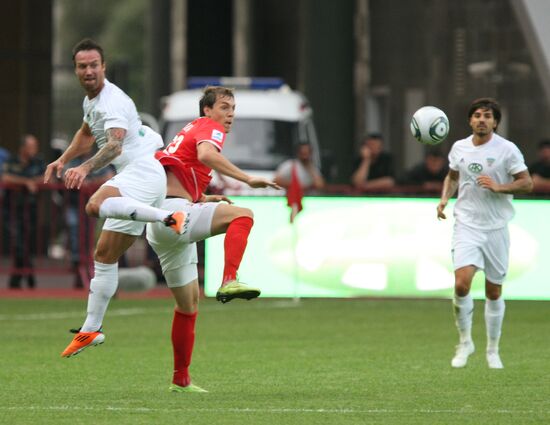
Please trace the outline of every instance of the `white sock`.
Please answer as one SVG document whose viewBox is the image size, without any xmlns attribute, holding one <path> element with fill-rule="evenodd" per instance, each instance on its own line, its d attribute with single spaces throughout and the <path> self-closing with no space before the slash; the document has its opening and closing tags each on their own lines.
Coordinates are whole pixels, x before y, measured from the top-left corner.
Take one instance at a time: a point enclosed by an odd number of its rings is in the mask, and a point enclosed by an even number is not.
<svg viewBox="0 0 550 425">
<path fill-rule="evenodd" d="M 82 332 L 95 332 L 101 327 L 106 310 L 110 300 L 115 293 L 118 285 L 118 263 L 112 264 L 105 264 L 94 261 L 94 278 L 91 280 L 88 300 L 87 315 L 86 319 L 81 329 Z"/>
<path fill-rule="evenodd" d="M 163 221 L 171 212 L 169 211 L 153 207 L 128 197 L 111 197 L 104 200 L 101 205 L 99 211 L 99 216 L 103 218 L 110 218 L 148 222 L 152 222 Z"/>
<path fill-rule="evenodd" d="M 455 321 L 459 335 L 460 343 L 469 342 L 472 340 L 471 336 L 471 332 L 473 317 L 474 304 L 473 299 L 470 294 L 463 297 L 461 297 L 455 294 L 453 302 Z"/>
<path fill-rule="evenodd" d="M 501 295 L 497 300 L 486 299 L 485 306 L 485 317 L 487 336 L 487 351 L 494 351 L 498 352 L 499 342 L 505 310 L 505 303 Z"/>
</svg>

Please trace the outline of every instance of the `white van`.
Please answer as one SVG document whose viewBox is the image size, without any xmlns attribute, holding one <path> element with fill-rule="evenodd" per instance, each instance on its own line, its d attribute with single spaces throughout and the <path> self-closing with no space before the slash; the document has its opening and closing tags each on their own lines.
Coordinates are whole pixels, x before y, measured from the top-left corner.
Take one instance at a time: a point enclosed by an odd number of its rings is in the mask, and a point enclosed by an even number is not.
<svg viewBox="0 0 550 425">
<path fill-rule="evenodd" d="M 311 145 L 316 165 L 320 168 L 320 158 L 318 142 L 312 119 L 312 111 L 305 97 L 298 92 L 292 90 L 278 78 L 204 77 L 192 77 L 187 80 L 189 89 L 176 92 L 166 97 L 161 119 L 161 129 L 165 145 L 169 143 L 182 127 L 199 116 L 199 100 L 202 95 L 202 89 L 208 85 L 219 85 L 235 88 L 236 113 L 234 123 L 224 145 L 223 154 L 236 165 L 250 174 L 273 179 L 277 166 L 285 160 L 294 156 L 296 145 L 300 143 L 307 143 Z M 214 191 L 219 191 L 229 195 L 281 195 L 283 192 L 272 189 L 252 189 L 240 182 L 214 173 L 211 185 Z"/>
</svg>

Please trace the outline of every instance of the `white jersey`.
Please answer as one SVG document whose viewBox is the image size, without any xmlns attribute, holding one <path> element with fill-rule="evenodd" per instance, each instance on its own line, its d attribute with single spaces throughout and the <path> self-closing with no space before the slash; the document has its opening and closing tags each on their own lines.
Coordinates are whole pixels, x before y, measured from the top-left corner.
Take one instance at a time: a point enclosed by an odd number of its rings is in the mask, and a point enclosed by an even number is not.
<svg viewBox="0 0 550 425">
<path fill-rule="evenodd" d="M 115 85 L 105 79 L 105 85 L 97 96 L 90 100 L 86 95 L 83 103 L 84 121 L 90 128 L 99 150 L 107 143 L 106 130 L 110 128 L 121 128 L 126 130 L 126 135 L 124 139 L 122 153 L 111 162 L 119 172 L 131 162 L 142 159 L 152 158 L 155 151 L 163 146 L 162 139 L 158 134 L 148 127 L 143 126 L 134 103 L 131 98 Z"/>
<path fill-rule="evenodd" d="M 478 185 L 476 179 L 481 175 L 489 175 L 497 184 L 506 184 L 512 182 L 515 174 L 527 170 L 523 156 L 515 144 L 494 133 L 492 138 L 484 144 L 477 146 L 473 145 L 473 136 L 455 142 L 449 154 L 449 168 L 459 172 L 459 180 L 458 197 L 454 209 L 454 216 L 457 221 L 470 227 L 485 230 L 492 230 L 505 227 L 515 214 L 512 204 L 513 195 L 495 193 Z"/>
</svg>

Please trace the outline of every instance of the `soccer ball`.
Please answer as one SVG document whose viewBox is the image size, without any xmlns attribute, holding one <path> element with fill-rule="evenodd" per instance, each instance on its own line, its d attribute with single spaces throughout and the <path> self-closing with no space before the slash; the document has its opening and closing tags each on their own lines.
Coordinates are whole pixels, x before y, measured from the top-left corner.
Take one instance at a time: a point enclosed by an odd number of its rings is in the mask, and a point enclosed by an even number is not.
<svg viewBox="0 0 550 425">
<path fill-rule="evenodd" d="M 438 108 L 431 106 L 424 106 L 416 111 L 411 119 L 410 128 L 412 134 L 415 139 L 424 144 L 431 145 L 435 145 L 441 143 L 448 135 L 450 128 L 448 119 L 445 113 Z"/>
</svg>

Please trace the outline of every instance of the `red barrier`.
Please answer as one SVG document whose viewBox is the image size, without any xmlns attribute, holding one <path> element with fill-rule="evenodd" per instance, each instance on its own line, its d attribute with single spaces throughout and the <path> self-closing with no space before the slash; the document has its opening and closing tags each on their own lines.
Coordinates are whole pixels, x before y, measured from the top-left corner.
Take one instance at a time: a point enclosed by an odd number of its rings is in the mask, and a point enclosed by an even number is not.
<svg viewBox="0 0 550 425">
<path fill-rule="evenodd" d="M 40 184 L 36 193 L 30 193 L 24 186 L 0 183 L 0 211 L 2 215 L 2 226 L 0 226 L 0 274 L 9 274 L 9 287 L 20 287 L 25 280 L 28 287 L 34 287 L 41 277 L 51 276 L 74 275 L 74 286 L 86 287 L 93 270 L 93 254 L 95 242 L 96 219 L 87 216 L 84 209 L 87 201 L 98 185 L 88 185 L 77 191 L 69 191 L 61 184 Z"/>
</svg>

